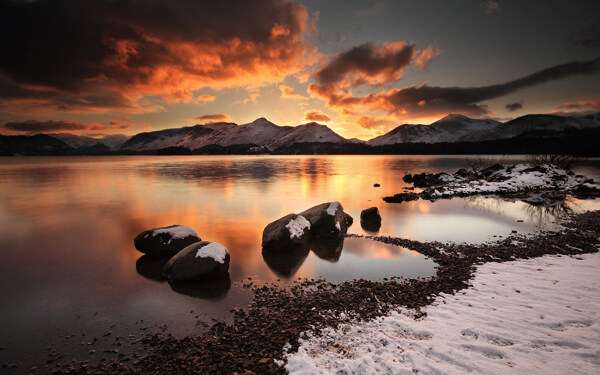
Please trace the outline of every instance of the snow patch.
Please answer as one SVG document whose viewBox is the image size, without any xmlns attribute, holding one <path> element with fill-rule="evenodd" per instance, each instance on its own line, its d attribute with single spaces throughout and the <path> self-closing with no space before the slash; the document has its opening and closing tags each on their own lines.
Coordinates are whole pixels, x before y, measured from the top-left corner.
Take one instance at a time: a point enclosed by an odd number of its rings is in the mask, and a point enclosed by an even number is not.
<svg viewBox="0 0 600 375">
<path fill-rule="evenodd" d="M 336 213 L 340 204 L 340 203 L 336 201 L 337 202 L 332 202 L 327 209 L 327 213 L 331 216 L 335 216 Z"/>
<path fill-rule="evenodd" d="M 209 243 L 209 244 L 198 249 L 196 254 L 196 258 L 200 257 L 201 258 L 211 258 L 220 263 L 224 263 L 226 256 L 228 252 L 226 248 L 221 245 L 217 243 Z"/>
<path fill-rule="evenodd" d="M 152 232 L 152 236 L 154 237 L 159 234 L 163 233 L 167 233 L 171 235 L 171 239 L 182 239 L 187 237 L 192 236 L 199 238 L 198 234 L 192 229 L 188 227 L 184 226 L 176 226 L 174 227 L 157 229 Z"/>
<path fill-rule="evenodd" d="M 310 222 L 302 216 L 298 215 L 296 219 L 291 219 L 289 223 L 285 226 L 290 232 L 290 239 L 294 239 L 296 237 L 301 238 L 304 233 L 304 229 L 310 229 Z"/>
<path fill-rule="evenodd" d="M 328 328 L 318 335 L 307 332 L 300 336 L 298 353 L 289 353 L 289 348 L 285 348 L 286 368 L 291 374 L 383 373 L 406 374 L 420 373 L 433 374 L 462 374 L 466 373 L 509 374 L 539 373 L 556 374 L 576 373 L 583 374 L 600 373 L 600 351 L 598 345 L 600 332 L 600 282 L 596 272 L 600 267 L 600 253 L 570 257 L 545 256 L 540 258 L 502 263 L 490 263 L 479 266 L 471 287 L 454 295 L 440 295 L 433 304 L 423 309 L 428 316 L 414 320 L 414 311 L 402 309 L 374 321 L 355 324 L 342 324 L 336 329 Z"/>
</svg>

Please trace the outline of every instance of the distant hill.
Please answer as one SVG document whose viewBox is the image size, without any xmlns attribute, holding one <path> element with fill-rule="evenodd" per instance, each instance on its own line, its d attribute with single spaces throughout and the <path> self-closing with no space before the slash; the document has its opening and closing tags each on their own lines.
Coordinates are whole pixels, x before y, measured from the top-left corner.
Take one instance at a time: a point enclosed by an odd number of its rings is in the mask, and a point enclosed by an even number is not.
<svg viewBox="0 0 600 375">
<path fill-rule="evenodd" d="M 79 135 L 68 133 L 61 133 L 59 134 L 47 134 L 50 136 L 58 139 L 62 141 L 75 149 L 86 149 L 103 145 L 109 150 L 113 151 L 117 149 L 131 137 L 119 134 L 115 135 L 108 135 L 101 138 L 95 138 Z"/>
<path fill-rule="evenodd" d="M 44 134 L 39 134 L 32 136 L 6 136 L 0 135 L 0 155 L 3 156 L 22 155 L 26 156 L 45 155 L 72 155 L 75 153 L 73 148 L 60 140 Z"/>
<path fill-rule="evenodd" d="M 451 114 L 429 125 L 401 125 L 389 132 L 366 142 L 355 139 L 345 139 L 327 127 L 313 122 L 297 126 L 277 126 L 263 117 L 242 126 L 234 123 L 215 123 L 140 133 L 130 138 L 123 135 L 112 135 L 99 139 L 71 134 L 59 134 L 28 136 L 0 136 L 0 155 L 88 155 L 133 154 L 173 155 L 202 154 L 409 154 L 538 153 L 578 153 L 586 155 L 600 156 L 600 151 L 596 144 L 600 130 L 600 113 L 583 116 L 528 115 L 503 123 L 489 119 L 472 119 L 461 115 Z"/>
</svg>

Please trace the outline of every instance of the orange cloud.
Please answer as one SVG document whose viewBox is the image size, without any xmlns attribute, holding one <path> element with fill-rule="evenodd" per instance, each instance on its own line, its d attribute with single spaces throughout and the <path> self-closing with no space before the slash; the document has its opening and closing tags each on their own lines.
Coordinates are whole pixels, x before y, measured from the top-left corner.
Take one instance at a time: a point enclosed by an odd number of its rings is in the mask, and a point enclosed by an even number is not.
<svg viewBox="0 0 600 375">
<path fill-rule="evenodd" d="M 365 115 L 360 117 L 356 122 L 362 127 L 366 129 L 384 129 L 394 124 L 394 122 L 386 118 L 377 118 Z"/>
<path fill-rule="evenodd" d="M 600 109 L 600 101 L 594 100 L 589 100 L 587 101 L 580 101 L 573 103 L 562 103 L 564 104 L 558 106 L 558 108 L 567 109 Z"/>
<path fill-rule="evenodd" d="M 289 98 L 293 99 L 304 100 L 308 99 L 308 98 L 297 93 L 294 88 L 284 85 L 279 85 L 279 88 L 281 92 L 281 97 L 284 98 Z"/>
<path fill-rule="evenodd" d="M 434 57 L 440 54 L 442 51 L 437 48 L 438 47 L 432 46 L 430 46 L 426 48 L 427 49 L 421 51 L 418 56 L 415 60 L 415 64 L 421 68 L 426 69 L 429 65 Z"/>
<path fill-rule="evenodd" d="M 46 7 L 46 2 L 25 2 L 18 7 L 1 5 L 0 11 L 10 23 L 5 26 L 14 32 L 2 36 L 3 53 L 12 58 L 1 69 L 6 75 L 0 78 L 0 107 L 11 108 L 12 113 L 23 113 L 33 106 L 17 100 L 36 100 L 47 112 L 66 111 L 88 113 L 99 113 L 114 110 L 131 113 L 161 110 L 156 104 L 143 101 L 148 94 L 158 96 L 168 103 L 180 102 L 201 103 L 215 100 L 211 95 L 195 97 L 194 93 L 203 88 L 256 87 L 279 82 L 288 75 L 297 73 L 317 61 L 319 55 L 316 48 L 305 41 L 309 18 L 306 7 L 280 0 L 265 0 L 248 7 L 246 0 L 234 0 L 226 2 L 201 2 L 190 0 L 163 2 L 118 2 L 101 0 L 90 3 L 78 2 L 69 3 L 69 10 L 60 1 Z M 43 69 L 39 69 L 39 56 L 45 56 Z M 58 27 L 46 28 L 48 18 Z M 8 42 L 15 35 L 19 35 L 19 43 Z M 48 46 L 52 46 L 52 54 L 48 53 Z"/>
<path fill-rule="evenodd" d="M 193 100 L 193 103 L 196 104 L 203 104 L 208 102 L 212 102 L 216 100 L 216 97 L 212 95 L 203 94 L 203 95 L 196 96 Z"/>
<path fill-rule="evenodd" d="M 196 121 L 201 122 L 207 123 L 222 122 L 231 122 L 231 118 L 229 115 L 225 114 L 213 114 L 209 115 L 205 115 L 201 116 L 195 118 Z"/>
<path fill-rule="evenodd" d="M 330 122 L 331 118 L 325 114 L 321 112 L 317 111 L 308 111 L 304 113 L 304 118 L 306 121 L 323 122 Z"/>
</svg>

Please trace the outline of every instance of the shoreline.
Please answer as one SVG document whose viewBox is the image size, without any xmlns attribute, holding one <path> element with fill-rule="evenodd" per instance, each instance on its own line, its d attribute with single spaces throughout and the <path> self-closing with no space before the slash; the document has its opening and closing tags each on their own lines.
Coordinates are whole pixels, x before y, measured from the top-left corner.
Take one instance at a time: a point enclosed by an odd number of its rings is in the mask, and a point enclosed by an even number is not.
<svg viewBox="0 0 600 375">
<path fill-rule="evenodd" d="M 539 257 L 548 254 L 574 255 L 598 252 L 600 245 L 600 211 L 590 211 L 571 215 L 563 223 L 563 229 L 557 232 L 542 233 L 529 237 L 514 235 L 494 242 L 475 245 L 416 241 L 393 237 L 363 236 L 366 238 L 409 248 L 433 259 L 438 265 L 435 275 L 427 279 L 405 279 L 394 277 L 382 281 L 354 280 L 334 285 L 324 280 L 305 279 L 286 289 L 270 286 L 256 286 L 250 281 L 243 286 L 251 289 L 255 295 L 251 304 L 245 309 L 235 309 L 233 323 L 216 322 L 203 334 L 181 338 L 165 335 L 160 331 L 146 332 L 133 339 L 144 347 L 131 355 L 123 353 L 98 365 L 92 365 L 85 361 L 55 362 L 46 367 L 47 373 L 159 373 L 163 374 L 190 373 L 285 373 L 283 347 L 288 345 L 287 353 L 296 352 L 301 332 L 333 328 L 354 318 L 363 321 L 371 321 L 401 307 L 417 311 L 433 302 L 440 293 L 451 294 L 466 288 L 478 265 L 491 262 L 502 262 Z M 98 353 L 110 348 L 97 347 Z M 361 237 L 356 234 L 347 237 Z"/>
</svg>

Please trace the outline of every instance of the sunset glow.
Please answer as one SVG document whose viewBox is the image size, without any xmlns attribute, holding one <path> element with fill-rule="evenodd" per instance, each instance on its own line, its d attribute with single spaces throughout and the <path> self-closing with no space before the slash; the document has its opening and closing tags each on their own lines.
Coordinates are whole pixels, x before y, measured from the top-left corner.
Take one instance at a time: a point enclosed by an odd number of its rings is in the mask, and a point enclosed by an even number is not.
<svg viewBox="0 0 600 375">
<path fill-rule="evenodd" d="M 0 61 L 0 134 L 72 133 L 97 137 L 113 134 L 133 135 L 145 131 L 224 121 L 245 124 L 263 116 L 275 124 L 296 126 L 311 121 L 325 124 L 345 138 L 371 139 L 405 123 L 429 124 L 452 112 L 478 118 L 510 119 L 529 113 L 585 113 L 599 110 L 600 61 L 597 25 L 592 17 L 600 12 L 598 3 L 584 1 L 525 4 L 513 1 L 484 2 L 460 1 L 455 5 L 444 1 L 424 2 L 304 1 L 268 0 L 258 2 L 230 1 L 221 3 L 181 0 L 173 1 L 89 2 L 46 0 L 30 1 L 2 0 L 0 9 L 3 19 L 0 44 L 3 52 Z"/>
</svg>

